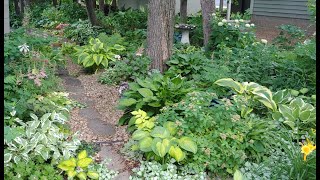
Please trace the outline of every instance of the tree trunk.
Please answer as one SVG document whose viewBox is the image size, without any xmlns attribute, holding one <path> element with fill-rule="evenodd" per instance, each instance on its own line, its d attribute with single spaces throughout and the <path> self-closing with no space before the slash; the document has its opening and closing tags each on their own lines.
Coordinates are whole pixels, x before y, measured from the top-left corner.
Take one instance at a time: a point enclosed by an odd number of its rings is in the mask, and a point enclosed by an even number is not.
<svg viewBox="0 0 320 180">
<path fill-rule="evenodd" d="M 29 6 L 30 4 L 30 0 L 25 0 L 25 6 Z"/>
<path fill-rule="evenodd" d="M 105 5 L 104 0 L 99 0 L 99 8 L 102 13 L 104 13 L 104 3 Z"/>
<path fill-rule="evenodd" d="M 187 4 L 188 0 L 180 0 L 180 14 L 181 22 L 182 24 L 186 24 L 187 22 Z"/>
<path fill-rule="evenodd" d="M 220 0 L 219 9 L 220 13 L 224 12 L 223 11 L 223 5 L 224 1 L 222 0 Z"/>
<path fill-rule="evenodd" d="M 174 22 L 175 8 L 175 0 L 149 0 L 148 9 L 148 15 L 147 38 L 147 47 L 146 52 L 148 56 L 152 59 L 151 69 L 158 69 L 162 74 L 167 68 L 165 62 L 171 56 L 173 45 Z"/>
<path fill-rule="evenodd" d="M 19 0 L 14 0 L 14 4 L 15 10 L 16 15 L 19 16 L 21 15 L 19 5 Z"/>
<path fill-rule="evenodd" d="M 53 0 L 53 5 L 55 8 L 58 4 L 57 0 Z"/>
<path fill-rule="evenodd" d="M 93 2 L 92 1 L 94 0 L 85 0 L 87 13 L 90 21 L 92 25 L 93 26 L 97 25 L 97 19 L 95 14 L 95 10 L 93 6 Z"/>
<path fill-rule="evenodd" d="M 24 14 L 24 10 L 25 6 L 24 0 L 20 0 L 20 11 L 22 15 Z"/>
<path fill-rule="evenodd" d="M 203 22 L 203 26 L 204 44 L 205 48 L 208 44 L 211 33 L 211 25 L 210 23 L 212 15 L 215 11 L 215 0 L 200 0 L 202 12 Z"/>
<path fill-rule="evenodd" d="M 113 12 L 117 10 L 117 0 L 112 0 L 111 7 L 111 9 Z"/>
</svg>

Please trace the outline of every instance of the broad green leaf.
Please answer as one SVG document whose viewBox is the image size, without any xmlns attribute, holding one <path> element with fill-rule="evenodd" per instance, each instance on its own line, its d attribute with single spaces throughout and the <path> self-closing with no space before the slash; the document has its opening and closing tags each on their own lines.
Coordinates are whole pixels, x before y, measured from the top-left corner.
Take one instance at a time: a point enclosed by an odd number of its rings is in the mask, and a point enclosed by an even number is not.
<svg viewBox="0 0 320 180">
<path fill-rule="evenodd" d="M 81 151 L 78 155 L 78 159 L 83 159 L 87 157 L 87 153 L 86 150 Z"/>
<path fill-rule="evenodd" d="M 67 176 L 71 178 L 75 177 L 77 173 L 75 170 L 70 170 L 68 171 L 67 172 Z"/>
<path fill-rule="evenodd" d="M 78 166 L 82 168 L 86 168 L 89 164 L 93 162 L 94 161 L 90 158 L 85 158 L 78 160 L 77 165 Z"/>
<path fill-rule="evenodd" d="M 151 132 L 150 134 L 152 137 L 156 137 L 164 139 L 164 138 L 168 138 L 170 136 L 170 132 L 165 128 L 160 126 L 156 126 Z"/>
<path fill-rule="evenodd" d="M 193 152 L 195 155 L 197 151 L 197 146 L 195 142 L 194 141 L 193 142 L 191 138 L 187 137 L 183 136 L 185 137 L 180 138 L 178 142 L 179 142 L 179 146 L 184 149 L 190 152 Z"/>
<path fill-rule="evenodd" d="M 163 139 L 162 142 L 159 138 L 155 138 L 152 143 L 152 149 L 156 155 L 161 156 L 159 157 L 164 157 L 169 150 L 170 146 L 170 141 L 167 139 Z"/>
<path fill-rule="evenodd" d="M 101 63 L 106 69 L 108 66 L 108 59 L 106 59 L 104 58 L 101 62 Z"/>
<path fill-rule="evenodd" d="M 218 86 L 228 87 L 232 88 L 232 89 L 241 94 L 241 92 L 242 94 L 244 89 L 243 87 L 239 82 L 232 80 L 234 79 L 228 78 L 222 78 L 224 79 L 220 79 L 215 82 L 215 84 L 220 85 Z"/>
<path fill-rule="evenodd" d="M 161 103 L 158 101 L 154 102 L 148 103 L 149 106 L 154 107 L 161 107 Z"/>
<path fill-rule="evenodd" d="M 169 131 L 171 135 L 175 135 L 177 131 L 177 126 L 174 122 L 170 121 L 166 121 L 168 122 L 165 122 L 163 126 Z"/>
<path fill-rule="evenodd" d="M 94 61 L 97 65 L 101 65 L 100 64 L 103 59 L 103 55 L 97 54 L 99 55 L 95 54 L 92 56 Z"/>
<path fill-rule="evenodd" d="M 292 89 L 290 92 L 293 96 L 298 96 L 299 95 L 299 91 L 295 90 Z"/>
<path fill-rule="evenodd" d="M 90 55 L 86 57 L 82 63 L 84 67 L 90 67 L 94 65 L 95 63 L 93 59 L 93 55 Z"/>
<path fill-rule="evenodd" d="M 303 88 L 299 90 L 300 93 L 305 94 L 310 90 L 307 88 Z"/>
<path fill-rule="evenodd" d="M 87 176 L 85 172 L 81 172 L 77 174 L 77 177 L 81 180 L 86 180 L 87 178 Z"/>
<path fill-rule="evenodd" d="M 169 153 L 171 157 L 172 157 L 178 162 L 182 161 L 185 157 L 185 154 L 178 146 L 174 147 L 176 146 L 171 146 L 169 150 Z"/>
<path fill-rule="evenodd" d="M 310 118 L 311 112 L 309 111 L 305 111 L 301 112 L 299 117 L 302 121 L 306 121 Z"/>
<path fill-rule="evenodd" d="M 282 119 L 282 114 L 279 112 L 277 111 L 272 113 L 272 118 L 275 120 L 279 121 L 280 119 L 281 117 Z"/>
<path fill-rule="evenodd" d="M 234 180 L 245 180 L 245 179 L 242 173 L 238 170 L 236 170 L 233 177 Z"/>
<path fill-rule="evenodd" d="M 88 177 L 92 179 L 99 179 L 99 174 L 97 172 L 93 171 L 88 171 L 87 174 Z"/>
<path fill-rule="evenodd" d="M 292 121 L 284 121 L 283 123 L 288 125 L 290 128 L 294 129 L 295 125 L 296 124 Z"/>
<path fill-rule="evenodd" d="M 140 140 L 146 137 L 149 137 L 150 136 L 149 132 L 145 131 L 138 129 L 140 130 L 136 130 L 132 135 L 132 139 L 135 140 Z"/>
<path fill-rule="evenodd" d="M 138 91 L 142 96 L 146 98 L 151 97 L 153 96 L 153 92 L 149 89 L 145 88 L 142 88 L 138 89 Z"/>
<path fill-rule="evenodd" d="M 135 99 L 131 98 L 124 98 L 119 101 L 119 105 L 122 106 L 128 107 L 136 103 L 137 101 Z"/>
<path fill-rule="evenodd" d="M 273 101 L 272 97 L 272 93 L 269 89 L 262 87 L 261 88 L 257 88 L 252 91 L 253 94 L 256 95 L 256 99 L 262 103 L 267 107 L 273 110 L 274 111 L 278 110 L 277 109 L 277 106 L 275 102 Z"/>
<path fill-rule="evenodd" d="M 148 152 L 152 151 L 151 145 L 152 147 L 152 142 L 153 138 L 149 137 L 146 137 L 142 139 L 139 141 L 139 146 L 140 150 L 144 152 Z"/>
<path fill-rule="evenodd" d="M 78 56 L 78 64 L 82 64 L 85 59 L 88 59 L 86 58 L 90 55 L 89 54 L 84 52 L 82 53 Z"/>
<path fill-rule="evenodd" d="M 305 104 L 305 102 L 300 98 L 296 98 L 290 102 L 290 106 L 292 107 L 299 108 L 303 107 Z"/>
</svg>

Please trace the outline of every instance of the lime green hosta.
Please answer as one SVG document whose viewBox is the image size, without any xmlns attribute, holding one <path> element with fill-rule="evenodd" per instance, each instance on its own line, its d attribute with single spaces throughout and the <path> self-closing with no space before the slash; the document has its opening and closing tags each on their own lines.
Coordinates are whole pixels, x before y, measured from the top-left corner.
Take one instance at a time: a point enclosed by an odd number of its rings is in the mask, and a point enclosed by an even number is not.
<svg viewBox="0 0 320 180">
<path fill-rule="evenodd" d="M 78 56 L 78 63 L 83 65 L 85 67 L 91 67 L 95 65 L 99 67 L 101 65 L 106 68 L 108 67 L 109 61 L 116 61 L 118 56 L 117 53 L 126 49 L 123 46 L 116 44 L 112 46 L 105 46 L 105 44 L 101 42 L 98 38 L 94 39 L 92 37 L 89 41 L 89 44 L 84 46 L 76 47 L 75 48 L 77 52 L 76 53 Z"/>
<path fill-rule="evenodd" d="M 132 112 L 136 121 L 135 122 L 138 128 L 132 135 L 132 139 L 136 141 L 136 145 L 133 145 L 132 150 L 139 150 L 145 153 L 150 155 L 150 154 L 155 156 L 159 158 L 164 158 L 167 154 L 174 159 L 179 162 L 185 159 L 188 151 L 194 154 L 197 152 L 197 146 L 195 142 L 190 138 L 185 136 L 180 138 L 179 139 L 175 137 L 177 130 L 176 124 L 170 121 L 165 122 L 163 126 L 155 126 L 155 118 L 153 117 L 149 118 L 145 112 L 139 109 L 140 110 Z M 150 127 L 149 123 L 153 123 Z"/>
<path fill-rule="evenodd" d="M 88 166 L 93 162 L 93 159 L 88 157 L 87 158 L 87 153 L 85 150 L 79 153 L 77 158 L 71 158 L 60 163 L 59 162 L 58 168 L 59 168 L 66 172 L 69 179 L 72 179 L 76 177 L 80 179 L 81 180 L 85 180 L 89 178 L 92 179 L 97 179 L 99 178 L 99 174 L 97 172 L 90 170 L 88 170 Z"/>
</svg>

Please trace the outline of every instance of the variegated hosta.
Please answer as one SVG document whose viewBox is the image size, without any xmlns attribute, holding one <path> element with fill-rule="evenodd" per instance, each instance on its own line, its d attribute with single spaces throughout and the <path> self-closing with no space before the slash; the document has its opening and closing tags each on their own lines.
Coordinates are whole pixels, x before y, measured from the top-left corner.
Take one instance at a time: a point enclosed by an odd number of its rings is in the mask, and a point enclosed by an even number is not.
<svg viewBox="0 0 320 180">
<path fill-rule="evenodd" d="M 112 46 L 105 46 L 105 44 L 101 42 L 98 38 L 92 39 L 94 38 L 91 38 L 88 45 L 83 46 L 79 47 L 75 47 L 75 50 L 77 50 L 76 54 L 78 55 L 78 63 L 83 65 L 85 67 L 90 67 L 94 65 L 98 66 L 102 65 L 103 67 L 107 68 L 110 60 L 112 61 L 116 61 L 117 54 L 115 53 L 126 49 L 123 46 L 116 44 Z"/>
<path fill-rule="evenodd" d="M 308 131 L 308 129 L 317 127 L 316 126 L 316 111 L 315 107 L 308 103 L 304 102 L 301 98 L 297 97 L 292 100 L 290 98 L 290 101 L 286 100 L 284 101 L 280 101 L 278 105 L 278 111 L 274 112 L 272 115 L 273 119 L 280 121 L 292 128 L 293 130 L 297 130 L 297 132 L 301 132 L 301 130 L 305 130 Z M 284 93 L 278 92 L 276 92 L 280 94 L 279 96 Z"/>
<path fill-rule="evenodd" d="M 246 82 L 240 83 L 230 78 L 224 78 L 219 80 L 218 80 L 214 83 L 220 86 L 227 87 L 228 87 L 235 91 L 235 92 L 239 94 L 235 96 L 235 101 L 236 99 L 238 105 L 241 110 L 241 116 L 244 117 L 248 115 L 253 109 L 252 104 L 252 102 L 257 100 L 273 111 L 277 111 L 277 105 L 273 98 L 272 92 L 267 88 L 256 83 L 252 82 Z"/>
<path fill-rule="evenodd" d="M 89 165 L 93 162 L 93 159 L 88 157 L 87 158 L 87 153 L 85 149 L 78 154 L 77 158 L 75 158 L 73 157 L 67 160 L 65 160 L 59 163 L 58 168 L 63 169 L 61 170 L 66 171 L 68 178 L 73 179 L 74 177 L 78 177 L 81 180 L 85 180 L 88 178 L 87 177 L 91 179 L 97 179 L 99 178 L 99 174 L 95 171 L 91 169 L 93 168 Z"/>
<path fill-rule="evenodd" d="M 17 163 L 20 161 L 27 161 L 35 156 L 40 155 L 43 159 L 47 160 L 49 159 L 58 160 L 61 158 L 70 158 L 74 153 L 77 149 L 80 144 L 80 140 L 77 139 L 76 134 L 73 136 L 72 140 L 68 140 L 69 136 L 61 132 L 59 127 L 55 124 L 60 123 L 65 123 L 68 119 L 60 113 L 53 112 L 45 114 L 40 118 L 33 114 L 30 114 L 32 120 L 25 123 L 16 117 L 15 121 L 21 125 L 21 127 L 25 133 L 23 133 L 12 140 L 13 141 L 7 142 L 5 139 L 5 150 L 4 161 L 5 165 L 10 165 L 11 162 Z"/>
<path fill-rule="evenodd" d="M 155 155 L 159 158 L 164 158 L 168 153 L 172 157 L 179 162 L 185 159 L 187 152 L 185 151 L 191 152 L 195 154 L 197 151 L 197 146 L 195 142 L 190 138 L 185 136 L 178 139 L 178 138 L 174 137 L 177 131 L 176 124 L 168 120 L 163 126 L 156 126 L 149 131 L 149 129 L 139 129 L 134 132 L 131 139 L 136 140 L 137 144 L 133 145 L 132 150 L 139 150 L 147 154 L 147 156 L 151 154 L 151 155 Z"/>
</svg>

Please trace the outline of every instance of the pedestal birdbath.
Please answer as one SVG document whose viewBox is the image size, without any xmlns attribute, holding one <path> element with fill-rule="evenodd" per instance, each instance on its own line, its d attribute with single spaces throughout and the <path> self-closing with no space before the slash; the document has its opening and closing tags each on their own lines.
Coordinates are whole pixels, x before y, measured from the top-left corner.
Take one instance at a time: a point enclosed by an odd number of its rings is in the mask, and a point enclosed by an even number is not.
<svg viewBox="0 0 320 180">
<path fill-rule="evenodd" d="M 182 35 L 181 42 L 183 44 L 190 44 L 189 36 L 189 32 L 194 29 L 195 29 L 195 26 L 194 25 L 184 24 L 178 24 L 174 26 L 176 27 L 175 28 L 182 31 Z"/>
</svg>

